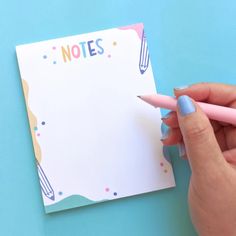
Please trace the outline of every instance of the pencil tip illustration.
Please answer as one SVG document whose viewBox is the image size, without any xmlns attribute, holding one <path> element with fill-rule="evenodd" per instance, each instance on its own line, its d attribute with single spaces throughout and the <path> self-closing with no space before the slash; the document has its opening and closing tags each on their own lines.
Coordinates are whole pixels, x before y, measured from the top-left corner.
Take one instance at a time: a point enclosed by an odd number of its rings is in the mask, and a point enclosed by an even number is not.
<svg viewBox="0 0 236 236">
<path fill-rule="evenodd" d="M 48 195 L 47 197 L 53 201 L 55 200 L 55 196 L 54 193 L 51 193 L 51 196 Z"/>
<path fill-rule="evenodd" d="M 141 75 L 142 74 L 144 74 L 145 70 L 144 70 L 140 68 Z M 141 66 L 140 65 L 140 67 L 141 67 Z"/>
</svg>

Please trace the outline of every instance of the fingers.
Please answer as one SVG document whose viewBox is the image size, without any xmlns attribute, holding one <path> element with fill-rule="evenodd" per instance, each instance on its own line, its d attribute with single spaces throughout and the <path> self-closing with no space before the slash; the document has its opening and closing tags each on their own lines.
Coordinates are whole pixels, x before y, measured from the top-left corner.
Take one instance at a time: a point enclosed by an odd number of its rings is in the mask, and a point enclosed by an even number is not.
<svg viewBox="0 0 236 236">
<path fill-rule="evenodd" d="M 219 125 L 219 122 L 215 121 L 210 121 L 212 127 L 214 131 L 216 139 L 220 147 L 221 151 L 224 151 L 228 149 L 236 148 L 236 139 L 234 138 L 236 135 L 236 129 L 233 127 L 223 127 Z M 166 145 L 178 145 L 178 149 L 182 149 L 180 144 L 179 141 L 182 140 L 182 134 L 180 138 L 181 133 L 179 129 L 179 123 L 178 125 L 177 114 L 174 112 L 170 112 L 172 113 L 167 116 L 169 117 L 163 117 L 162 119 L 163 123 L 169 126 L 169 135 L 164 138 L 166 139 L 162 139 L 163 143 Z M 177 130 L 179 131 L 177 133 L 176 129 Z M 174 130 L 176 131 L 172 131 L 172 129 Z M 182 157 L 182 153 L 180 156 Z"/>
<path fill-rule="evenodd" d="M 229 126 L 223 128 L 224 132 L 225 141 L 227 146 L 227 149 L 232 149 L 236 148 L 236 131 L 235 127 Z"/>
<path fill-rule="evenodd" d="M 229 150 L 223 152 L 224 158 L 225 156 L 226 161 L 235 166 L 236 166 L 236 148 Z"/>
<path fill-rule="evenodd" d="M 162 130 L 163 136 L 161 140 L 165 146 L 176 145 L 177 145 L 179 154 L 179 158 L 180 157 L 183 159 L 187 159 L 187 156 L 185 146 L 183 142 L 182 136 L 181 132 L 179 128 L 167 128 Z"/>
<path fill-rule="evenodd" d="M 172 128 L 177 128 L 179 127 L 178 120 L 176 112 L 172 111 L 168 113 L 163 117 L 162 118 L 163 123 L 164 123 L 168 126 Z M 219 131 L 222 127 L 222 126 L 221 122 L 216 121 L 212 120 L 210 120 L 212 126 L 214 130 L 214 132 L 215 132 Z"/>
<path fill-rule="evenodd" d="M 167 129 L 166 129 L 161 140 L 162 140 L 163 144 L 168 146 L 170 145 L 174 145 L 179 143 L 182 142 L 182 136 L 181 132 L 179 128 L 169 128 Z"/>
<path fill-rule="evenodd" d="M 181 116 L 180 109 L 175 112 L 171 112 L 166 116 L 162 118 L 163 122 L 170 127 L 168 136 L 167 136 L 162 140 L 165 145 L 173 145 L 178 144 L 178 148 L 181 153 L 181 143 L 183 140 L 186 147 L 187 155 L 191 157 L 189 159 L 192 169 L 198 169 L 200 168 L 195 166 L 206 166 L 206 163 L 210 165 L 216 169 L 219 163 L 224 164 L 228 161 L 234 163 L 236 158 L 233 158 L 232 152 L 228 152 L 225 150 L 236 148 L 236 140 L 235 142 L 236 128 L 221 122 L 213 121 L 209 121 L 205 115 L 194 101 L 193 102 L 195 109 L 194 114 L 189 114 L 189 116 Z M 230 106 L 236 108 L 236 86 L 232 86 L 223 84 L 205 83 L 200 83 L 179 89 L 175 89 L 174 92 L 177 98 L 181 97 L 183 95 L 188 95 L 195 100 L 200 101 L 204 101 L 210 103 L 227 106 Z M 223 158 L 222 150 L 224 153 L 225 159 Z M 200 159 L 196 157 L 200 155 Z"/>
<path fill-rule="evenodd" d="M 178 88 L 174 89 L 175 96 L 178 97 L 182 95 L 187 95 L 197 101 L 203 101 L 214 104 L 235 107 L 236 109 L 236 86 L 222 84 L 216 83 L 198 83 L 200 84 L 195 84 L 188 87 Z"/>
<path fill-rule="evenodd" d="M 168 113 L 167 112 L 167 116 L 166 114 L 163 118 L 162 116 L 162 121 L 168 126 L 172 128 L 178 128 L 179 126 L 176 112 L 172 111 Z"/>
<path fill-rule="evenodd" d="M 181 142 L 176 146 L 178 147 L 179 157 L 181 157 L 183 159 L 187 160 L 188 159 L 187 156 L 185 145 L 183 142 Z"/>
<path fill-rule="evenodd" d="M 224 165 L 225 161 L 221 152 L 221 150 L 218 144 L 212 127 L 209 120 L 196 103 L 191 99 L 187 96 L 179 96 L 177 104 L 177 113 L 178 121 L 183 138 L 186 149 L 187 154 L 193 173 L 202 173 L 202 171 L 217 171 L 219 166 Z"/>
</svg>

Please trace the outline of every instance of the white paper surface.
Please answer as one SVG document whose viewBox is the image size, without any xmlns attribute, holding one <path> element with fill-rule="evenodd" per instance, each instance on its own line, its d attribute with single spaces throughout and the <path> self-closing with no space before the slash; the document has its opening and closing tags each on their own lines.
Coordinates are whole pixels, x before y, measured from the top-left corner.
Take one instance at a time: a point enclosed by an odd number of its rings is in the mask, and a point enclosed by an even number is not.
<svg viewBox="0 0 236 236">
<path fill-rule="evenodd" d="M 97 32 L 41 42 L 32 44 L 17 46 L 17 54 L 21 78 L 28 86 L 28 96 L 24 90 L 29 110 L 33 113 L 37 121 L 30 120 L 32 134 L 42 154 L 37 154 L 40 181 L 45 208 L 54 204 L 54 208 L 45 211 L 49 212 L 124 197 L 175 186 L 171 164 L 163 158 L 160 128 L 161 122 L 159 109 L 155 109 L 138 99 L 136 95 L 151 94 L 156 92 L 151 65 L 147 51 L 143 62 L 149 65 L 142 74 L 140 68 L 141 52 L 146 46 L 142 33 L 142 24 L 121 29 L 117 28 Z M 90 202 L 84 203 L 78 199 L 72 204 L 71 196 L 85 197 Z M 70 57 L 65 55 L 65 49 Z"/>
</svg>

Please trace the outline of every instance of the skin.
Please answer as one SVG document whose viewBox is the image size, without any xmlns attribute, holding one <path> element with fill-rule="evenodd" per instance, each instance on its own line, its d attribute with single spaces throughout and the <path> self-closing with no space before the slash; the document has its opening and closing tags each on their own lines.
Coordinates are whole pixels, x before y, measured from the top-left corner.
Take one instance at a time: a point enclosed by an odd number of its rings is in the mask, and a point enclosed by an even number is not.
<svg viewBox="0 0 236 236">
<path fill-rule="evenodd" d="M 236 126 L 215 121 L 210 121 L 194 101 L 201 101 L 214 104 L 236 108 L 236 86 L 224 85 L 226 84 L 201 83 L 182 89 L 175 89 L 174 93 L 177 98 L 182 95 L 188 95 L 194 104 L 196 111 L 185 116 L 181 115 L 179 109 L 175 112 L 170 113 L 169 117 L 163 119 L 164 123 L 169 126 L 169 134 L 167 138 L 162 140 L 164 145 L 175 145 L 183 142 L 187 151 L 183 158 L 188 159 L 192 172 L 189 187 L 188 197 L 191 219 L 199 235 L 204 236 L 235 236 L 236 234 Z"/>
</svg>

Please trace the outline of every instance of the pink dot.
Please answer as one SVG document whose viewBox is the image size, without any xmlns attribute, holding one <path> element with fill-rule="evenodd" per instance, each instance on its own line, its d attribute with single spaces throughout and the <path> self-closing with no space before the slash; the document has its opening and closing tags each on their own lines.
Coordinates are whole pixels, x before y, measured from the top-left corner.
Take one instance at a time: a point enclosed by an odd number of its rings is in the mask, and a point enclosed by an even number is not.
<svg viewBox="0 0 236 236">
<path fill-rule="evenodd" d="M 105 188 L 105 191 L 108 192 L 109 192 L 109 188 Z"/>
<path fill-rule="evenodd" d="M 56 50 L 56 47 L 54 46 L 51 48 L 54 50 Z"/>
<path fill-rule="evenodd" d="M 37 136 L 40 136 L 40 133 L 37 133 Z"/>
<path fill-rule="evenodd" d="M 111 58 L 111 56 L 112 55 L 108 54 L 108 58 Z"/>
<path fill-rule="evenodd" d="M 162 162 L 161 161 L 160 166 L 164 166 L 164 163 Z"/>
</svg>

